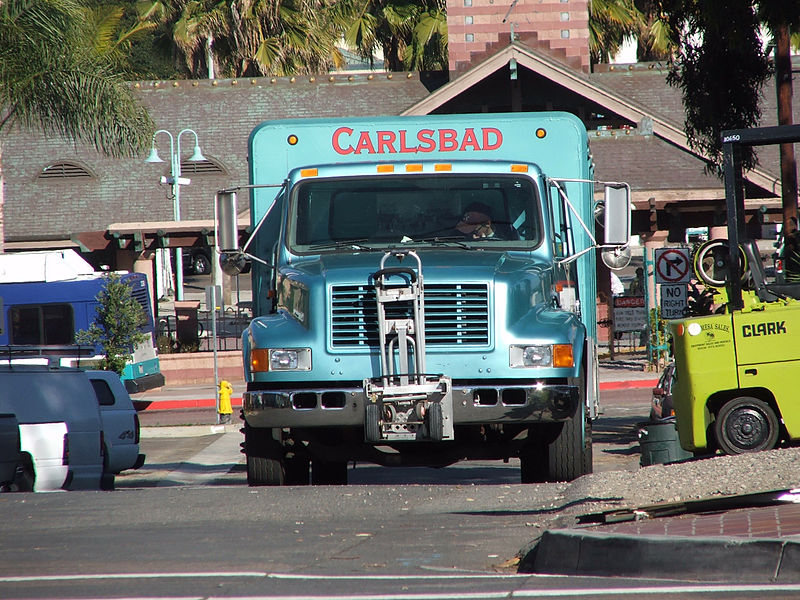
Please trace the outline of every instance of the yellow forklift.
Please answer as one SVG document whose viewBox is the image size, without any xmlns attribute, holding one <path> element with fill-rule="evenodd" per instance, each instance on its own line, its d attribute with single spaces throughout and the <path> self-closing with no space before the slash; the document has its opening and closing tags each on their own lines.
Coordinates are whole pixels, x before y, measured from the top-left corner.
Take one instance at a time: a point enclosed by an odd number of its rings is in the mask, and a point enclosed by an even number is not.
<svg viewBox="0 0 800 600">
<path fill-rule="evenodd" d="M 698 455 L 716 452 L 735 454 L 771 449 L 780 444 L 800 439 L 800 293 L 800 284 L 771 284 L 766 281 L 761 257 L 755 241 L 746 238 L 741 152 L 744 147 L 800 142 L 800 125 L 790 125 L 723 132 L 723 150 L 728 229 L 728 240 L 711 240 L 698 249 L 694 261 L 695 274 L 723 307 L 716 314 L 673 320 L 670 325 L 674 347 L 676 371 L 673 395 L 679 439 L 683 448 Z"/>
</svg>

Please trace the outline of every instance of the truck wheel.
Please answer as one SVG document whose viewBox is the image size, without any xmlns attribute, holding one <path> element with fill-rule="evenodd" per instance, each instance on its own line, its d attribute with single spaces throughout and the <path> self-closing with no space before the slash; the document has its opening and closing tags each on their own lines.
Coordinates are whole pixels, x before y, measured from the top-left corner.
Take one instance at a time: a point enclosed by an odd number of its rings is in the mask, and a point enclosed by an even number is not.
<svg viewBox="0 0 800 600">
<path fill-rule="evenodd" d="M 714 430 L 717 442 L 721 450 L 727 454 L 737 454 L 761 451 L 774 448 L 778 440 L 779 432 L 779 423 L 777 417 L 771 407 L 766 403 L 756 398 L 748 397 L 738 397 L 728 402 L 720 409 L 715 421 Z"/>
<path fill-rule="evenodd" d="M 443 440 L 443 415 L 441 402 L 432 402 L 429 406 L 426 412 L 426 418 L 429 438 L 433 441 L 439 442 Z"/>
<path fill-rule="evenodd" d="M 581 399 L 572 418 L 562 423 L 549 423 L 530 427 L 528 433 L 529 441 L 520 452 L 521 470 L 521 483 L 554 482 L 571 481 L 585 474 L 592 472 L 591 422 L 584 417 L 585 380 L 582 376 L 580 383 L 581 391 L 579 395 Z"/>
<path fill-rule="evenodd" d="M 249 486 L 280 486 L 284 484 L 284 475 L 282 461 L 264 457 L 247 455 L 247 481 Z"/>
<path fill-rule="evenodd" d="M 244 449 L 247 460 L 247 481 L 249 486 L 278 486 L 283 485 L 285 480 L 283 458 L 284 451 L 280 443 L 268 436 L 271 431 L 254 429 L 245 424 L 245 436 Z"/>
<path fill-rule="evenodd" d="M 378 404 L 374 402 L 369 402 L 365 408 L 365 439 L 369 442 L 378 442 L 381 438 L 380 415 L 380 408 Z"/>
<path fill-rule="evenodd" d="M 315 459 L 311 462 L 311 481 L 313 485 L 347 485 L 347 461 L 326 461 Z"/>
</svg>

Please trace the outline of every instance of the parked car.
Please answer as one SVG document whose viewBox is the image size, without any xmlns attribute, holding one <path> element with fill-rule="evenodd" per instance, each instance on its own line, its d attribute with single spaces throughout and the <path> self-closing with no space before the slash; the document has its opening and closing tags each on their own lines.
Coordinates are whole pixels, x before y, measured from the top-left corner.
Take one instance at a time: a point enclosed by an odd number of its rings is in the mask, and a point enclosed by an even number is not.
<svg viewBox="0 0 800 600">
<path fill-rule="evenodd" d="M 14 414 L 19 422 L 21 457 L 17 470 L 17 478 L 24 483 L 19 489 L 31 488 L 35 491 L 66 489 L 97 489 L 101 487 L 104 463 L 101 420 L 95 393 L 84 370 L 72 368 L 25 364 L 0 365 L 0 412 Z"/>
<path fill-rule="evenodd" d="M 657 383 L 656 387 L 652 388 L 652 394 L 650 416 L 650 421 L 655 422 L 675 416 L 672 392 L 673 388 L 675 373 L 675 363 L 670 363 L 665 368 Z"/>
<path fill-rule="evenodd" d="M 183 272 L 188 274 L 201 275 L 210 274 L 212 271 L 212 253 L 211 249 L 203 247 L 188 247 L 182 249 Z"/>
<path fill-rule="evenodd" d="M 109 489 L 113 488 L 113 476 L 127 469 L 139 469 L 144 463 L 145 455 L 139 453 L 140 428 L 139 418 L 130 397 L 117 372 L 90 370 L 86 372 L 96 394 L 103 429 L 104 451 L 104 488 Z"/>
</svg>

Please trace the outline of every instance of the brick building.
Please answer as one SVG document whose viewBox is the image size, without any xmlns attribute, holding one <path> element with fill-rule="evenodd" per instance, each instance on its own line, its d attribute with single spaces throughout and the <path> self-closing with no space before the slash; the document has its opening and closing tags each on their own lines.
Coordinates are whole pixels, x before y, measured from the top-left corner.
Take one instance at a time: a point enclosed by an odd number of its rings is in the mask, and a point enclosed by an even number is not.
<svg viewBox="0 0 800 600">
<path fill-rule="evenodd" d="M 187 246 L 206 243 L 213 230 L 213 200 L 216 190 L 247 183 L 247 141 L 252 128 L 266 119 L 448 113 L 564 110 L 578 115 L 588 126 L 598 179 L 628 181 L 633 188 L 635 230 L 649 240 L 682 239 L 685 227 L 724 224 L 724 190 L 720 180 L 705 173 L 703 159 L 690 150 L 683 130 L 683 111 L 679 91 L 666 85 L 666 68 L 661 64 L 601 65 L 587 70 L 583 54 L 570 46 L 557 47 L 558 40 L 576 40 L 578 33 L 544 39 L 542 31 L 526 33 L 520 24 L 512 37 L 497 10 L 485 13 L 497 32 L 497 39 L 466 49 L 463 61 L 457 50 L 459 28 L 451 29 L 451 56 L 458 65 L 451 73 L 366 73 L 231 80 L 145 81 L 131 83 L 159 128 L 175 134 L 188 127 L 195 131 L 206 160 L 198 164 L 187 161 L 195 141 L 191 134 L 180 137 L 182 173 L 192 184 L 181 187 L 181 223 L 174 224 L 171 186 L 159 183 L 169 172 L 169 164 L 147 164 L 144 156 L 134 159 L 112 159 L 54 136 L 22 131 L 8 132 L 3 142 L 2 166 L 5 185 L 4 240 L 6 251 L 70 246 L 93 252 L 95 260 L 121 268 L 146 268 L 135 264 L 158 246 Z M 754 229 L 765 221 L 780 220 L 780 180 L 776 148 L 763 150 L 760 167 L 747 175 L 747 203 Z M 529 23 L 534 30 L 539 18 L 555 19 L 555 13 L 568 12 L 570 27 L 585 19 L 585 0 L 513 2 L 514 23 Z M 764 124 L 776 124 L 776 95 L 770 84 L 763 97 Z M 165 158 L 170 147 L 167 136 L 159 133 L 155 142 Z M 466 16 L 451 3 L 449 19 Z M 474 10 L 493 3 L 473 1 Z"/>
</svg>

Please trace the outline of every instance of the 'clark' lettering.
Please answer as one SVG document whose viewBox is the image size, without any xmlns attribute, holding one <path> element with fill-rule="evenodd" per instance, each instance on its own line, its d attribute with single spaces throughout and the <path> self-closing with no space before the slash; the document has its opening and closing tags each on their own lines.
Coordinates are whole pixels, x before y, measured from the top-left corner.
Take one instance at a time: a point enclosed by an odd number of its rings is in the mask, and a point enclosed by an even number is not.
<svg viewBox="0 0 800 600">
<path fill-rule="evenodd" d="M 784 320 L 779 322 L 770 322 L 754 324 L 746 324 L 742 326 L 742 337 L 753 337 L 773 335 L 784 334 L 788 333 L 787 332 Z"/>
<path fill-rule="evenodd" d="M 454 129 L 421 129 L 415 135 L 405 130 L 393 131 L 384 130 L 378 131 L 356 131 L 348 127 L 340 127 L 334 131 L 331 142 L 334 150 L 339 154 L 383 154 L 445 152 L 486 151 L 498 149 L 504 141 L 500 130 L 490 127 L 483 128 L 478 131 L 471 127 L 459 132 Z"/>
</svg>

